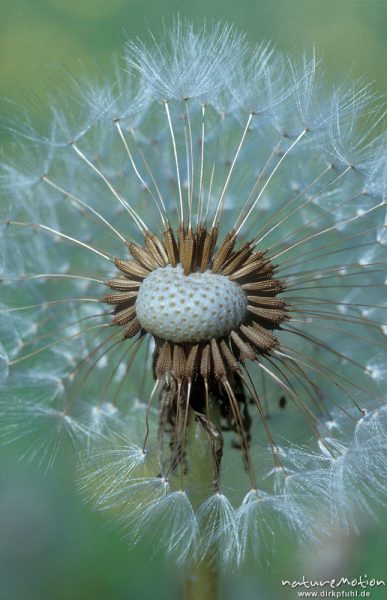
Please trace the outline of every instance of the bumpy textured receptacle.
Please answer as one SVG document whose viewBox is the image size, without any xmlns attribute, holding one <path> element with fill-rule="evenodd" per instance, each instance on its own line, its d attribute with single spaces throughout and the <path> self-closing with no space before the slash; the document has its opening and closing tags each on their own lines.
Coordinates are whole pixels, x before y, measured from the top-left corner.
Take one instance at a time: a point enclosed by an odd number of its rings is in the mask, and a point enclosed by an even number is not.
<svg viewBox="0 0 387 600">
<path fill-rule="evenodd" d="M 140 287 L 135 305 L 137 317 L 143 328 L 150 333 L 165 340 L 178 343 L 209 341 L 213 338 L 218 338 L 228 335 L 231 330 L 237 329 L 243 320 L 247 309 L 247 299 L 246 295 L 240 286 L 223 275 L 213 274 L 209 271 L 203 273 L 196 272 L 185 275 L 182 265 L 178 264 L 175 268 L 169 265 L 164 268 L 158 268 L 147 276 Z"/>
</svg>

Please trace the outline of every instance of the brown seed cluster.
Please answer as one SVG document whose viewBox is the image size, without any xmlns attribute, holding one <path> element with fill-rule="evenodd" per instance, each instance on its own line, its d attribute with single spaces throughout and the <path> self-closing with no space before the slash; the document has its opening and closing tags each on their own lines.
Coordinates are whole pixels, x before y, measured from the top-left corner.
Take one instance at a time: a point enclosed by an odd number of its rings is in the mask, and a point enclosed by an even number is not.
<svg viewBox="0 0 387 600">
<path fill-rule="evenodd" d="M 119 278 L 110 279 L 106 283 L 113 291 L 103 297 L 101 301 L 115 306 L 112 324 L 123 327 L 123 338 L 130 338 L 139 333 L 143 335 L 148 332 L 143 330 L 136 314 L 135 302 L 141 283 L 153 270 L 167 266 L 181 264 L 185 275 L 195 272 L 209 272 L 225 276 L 240 285 L 247 297 L 247 310 L 244 322 L 223 338 L 195 343 L 190 342 L 178 344 L 167 340 L 155 338 L 154 370 L 155 376 L 159 381 L 169 373 L 178 382 L 192 382 L 200 376 L 205 383 L 212 378 L 221 381 L 229 381 L 232 372 L 236 372 L 247 359 L 254 360 L 268 353 L 279 344 L 274 332 L 288 317 L 285 302 L 275 296 L 283 290 L 283 284 L 274 277 L 275 267 L 265 252 L 254 251 L 253 243 L 237 244 L 237 236 L 233 230 L 217 245 L 218 229 L 199 227 L 195 230 L 187 229 L 180 226 L 176 236 L 170 227 L 165 229 L 162 240 L 151 232 L 145 234 L 143 247 L 133 243 L 128 244 L 132 260 L 115 259 L 115 264 L 122 274 Z"/>
</svg>

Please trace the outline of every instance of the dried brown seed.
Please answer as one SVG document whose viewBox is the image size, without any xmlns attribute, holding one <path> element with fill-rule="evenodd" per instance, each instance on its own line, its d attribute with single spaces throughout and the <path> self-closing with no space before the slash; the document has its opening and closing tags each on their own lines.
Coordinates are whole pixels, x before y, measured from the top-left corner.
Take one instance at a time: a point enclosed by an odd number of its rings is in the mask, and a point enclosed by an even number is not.
<svg viewBox="0 0 387 600">
<path fill-rule="evenodd" d="M 131 338 L 135 336 L 140 330 L 141 326 L 139 322 L 136 318 L 134 318 L 125 329 L 123 333 L 123 337 L 126 338 Z"/>
<path fill-rule="evenodd" d="M 114 316 L 112 320 L 112 324 L 117 325 L 123 325 L 128 323 L 132 318 L 135 313 L 135 306 L 132 306 L 121 310 Z"/>
<path fill-rule="evenodd" d="M 129 261 L 116 258 L 114 262 L 115 266 L 121 271 L 126 274 L 143 279 L 151 272 L 140 265 L 135 261 Z"/>
</svg>

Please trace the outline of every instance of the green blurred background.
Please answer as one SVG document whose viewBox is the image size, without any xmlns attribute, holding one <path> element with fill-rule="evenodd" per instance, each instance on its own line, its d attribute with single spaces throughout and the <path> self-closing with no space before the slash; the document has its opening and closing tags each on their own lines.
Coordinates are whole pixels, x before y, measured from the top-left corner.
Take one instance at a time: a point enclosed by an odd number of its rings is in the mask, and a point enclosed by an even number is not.
<svg viewBox="0 0 387 600">
<path fill-rule="evenodd" d="M 109 70 L 112 53 L 120 53 L 126 37 L 142 36 L 148 28 L 156 32 L 161 28 L 163 19 L 168 23 L 178 13 L 195 21 L 219 19 L 235 23 L 252 41 L 271 40 L 283 50 L 316 48 L 317 55 L 323 56 L 329 80 L 337 80 L 351 72 L 354 78 L 362 76 L 375 84 L 375 89 L 385 92 L 387 83 L 387 0 L 198 0 L 194 2 L 145 0 L 0 0 L 0 95 L 30 106 L 35 120 L 45 119 L 44 102 L 38 100 L 59 83 L 62 65 L 77 73 L 80 63 L 94 69 Z M 91 514 L 74 490 L 72 467 L 64 462 L 47 475 L 21 464 L 17 459 L 20 449 L 5 449 L 0 459 L 0 600 L 157 600 L 181 598 L 183 574 L 157 556 L 150 560 L 150 549 L 143 545 L 129 551 L 127 542 L 109 529 L 101 516 Z M 298 596 L 281 588 L 281 578 L 294 579 L 307 572 L 320 577 L 328 570 L 336 569 L 335 575 L 387 577 L 385 554 L 386 529 L 376 523 L 364 525 L 359 539 L 345 540 L 339 536 L 327 542 L 318 554 L 300 555 L 285 541 L 279 545 L 270 565 L 248 565 L 241 574 L 223 576 L 221 584 L 221 600 L 290 600 Z M 371 600 L 383 600 L 387 595 L 386 588 L 372 591 Z"/>
</svg>

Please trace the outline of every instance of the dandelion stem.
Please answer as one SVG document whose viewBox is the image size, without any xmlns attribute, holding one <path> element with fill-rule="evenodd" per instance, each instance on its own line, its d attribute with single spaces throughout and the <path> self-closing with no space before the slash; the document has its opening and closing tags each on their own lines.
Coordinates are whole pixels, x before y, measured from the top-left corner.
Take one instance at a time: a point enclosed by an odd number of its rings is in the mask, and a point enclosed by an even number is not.
<svg viewBox="0 0 387 600">
<path fill-rule="evenodd" d="M 214 492 L 212 484 L 219 476 L 216 467 L 214 472 L 214 450 L 211 440 L 204 442 L 204 431 L 202 426 L 190 410 L 187 432 L 188 462 L 190 471 L 195 472 L 195 489 L 191 490 L 193 503 L 199 505 L 207 500 Z M 190 564 L 186 576 L 186 600 L 216 600 L 218 584 L 217 547 L 216 542 L 206 549 L 205 555 L 198 561 L 194 561 Z M 220 416 L 216 406 L 211 406 L 211 419 L 215 426 L 219 425 Z M 199 530 L 199 537 L 201 540 L 205 532 Z M 219 480 L 215 484 L 219 490 Z M 204 526 L 199 524 L 199 528 Z"/>
<path fill-rule="evenodd" d="M 215 600 L 217 596 L 218 579 L 217 572 L 214 566 L 205 561 L 203 561 L 199 564 L 192 568 L 188 575 L 187 579 L 186 600 Z"/>
</svg>

